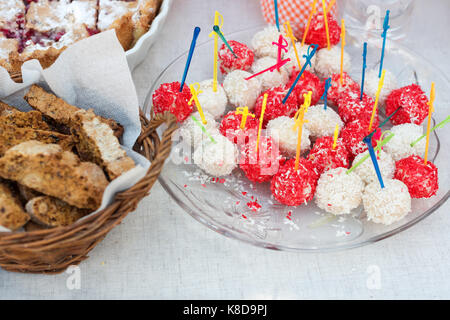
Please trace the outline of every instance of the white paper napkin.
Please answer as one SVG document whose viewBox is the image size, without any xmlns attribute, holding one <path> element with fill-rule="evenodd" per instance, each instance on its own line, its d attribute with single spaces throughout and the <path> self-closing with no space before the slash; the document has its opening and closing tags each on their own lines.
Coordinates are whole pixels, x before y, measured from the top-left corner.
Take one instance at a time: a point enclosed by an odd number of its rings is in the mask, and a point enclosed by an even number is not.
<svg viewBox="0 0 450 320">
<path fill-rule="evenodd" d="M 0 67 L 0 99 L 24 111 L 31 110 L 23 97 L 32 84 L 38 84 L 51 91 L 59 97 L 71 104 L 84 109 L 93 109 L 96 114 L 108 118 L 112 118 L 124 126 L 123 145 L 127 153 L 135 162 L 137 167 L 125 173 L 110 183 L 103 194 L 102 206 L 96 211 L 102 210 L 112 203 L 115 194 L 131 187 L 144 177 L 150 165 L 148 160 L 131 149 L 141 131 L 138 100 L 135 88 L 123 49 L 112 30 L 96 35 L 75 43 L 64 51 L 50 68 L 43 70 L 37 60 L 27 61 L 22 67 L 23 83 L 18 84 L 11 80 L 7 71 Z M 0 226 L 0 232 L 9 230 Z"/>
</svg>

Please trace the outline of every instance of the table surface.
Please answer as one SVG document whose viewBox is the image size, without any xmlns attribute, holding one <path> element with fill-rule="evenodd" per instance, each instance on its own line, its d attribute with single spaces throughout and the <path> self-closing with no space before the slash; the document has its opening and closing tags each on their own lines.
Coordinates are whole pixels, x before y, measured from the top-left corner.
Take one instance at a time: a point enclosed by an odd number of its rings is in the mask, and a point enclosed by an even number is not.
<svg viewBox="0 0 450 320">
<path fill-rule="evenodd" d="M 0 270 L 0 298 L 7 299 L 33 298 L 38 299 L 115 299 L 123 298 L 172 299 L 405 299 L 427 298 L 432 299 L 450 298 L 450 229 L 449 202 L 419 224 L 393 237 L 365 247 L 333 253 L 287 253 L 258 248 L 225 237 L 201 225 L 182 210 L 157 183 L 153 188 L 150 196 L 143 200 L 136 211 L 132 213 L 91 252 L 91 257 L 80 265 L 80 289 L 74 289 L 68 284 L 71 275 L 67 273 L 54 276 L 17 274 Z M 174 0 L 173 6 L 159 39 L 149 53 L 147 58 L 133 73 L 140 101 L 143 101 L 148 88 L 169 62 L 188 48 L 192 27 L 196 25 L 209 31 L 214 10 L 221 12 L 226 22 L 226 33 L 264 24 L 257 0 Z M 444 32 L 450 28 L 450 20 L 443 16 L 450 11 L 450 1 L 444 0 L 417 1 L 407 43 L 416 47 L 433 61 L 438 61 L 444 72 L 450 73 L 450 45 Z"/>
</svg>

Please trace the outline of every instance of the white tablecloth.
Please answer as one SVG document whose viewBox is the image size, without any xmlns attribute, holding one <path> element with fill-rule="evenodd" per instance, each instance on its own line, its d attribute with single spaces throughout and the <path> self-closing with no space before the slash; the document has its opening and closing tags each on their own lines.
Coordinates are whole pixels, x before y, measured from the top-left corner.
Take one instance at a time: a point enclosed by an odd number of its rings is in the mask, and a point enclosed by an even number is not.
<svg viewBox="0 0 450 320">
<path fill-rule="evenodd" d="M 51 276 L 8 273 L 0 270 L 0 298 L 72 299 L 93 298 L 205 299 L 276 298 L 338 298 L 342 299 L 383 298 L 450 298 L 450 220 L 448 203 L 419 224 L 393 237 L 365 247 L 336 253 L 308 254 L 277 252 L 254 247 L 222 236 L 198 223 L 173 202 L 160 185 L 156 183 L 149 197 L 142 201 L 136 212 L 130 214 L 121 225 L 113 230 L 91 253 L 91 257 L 80 265 L 80 289 L 72 288 L 69 274 Z M 258 0 L 175 0 L 164 29 L 159 40 L 150 51 L 147 59 L 133 74 L 141 102 L 152 83 L 169 62 L 188 48 L 193 26 L 198 25 L 204 30 L 210 30 L 214 10 L 219 10 L 225 18 L 227 33 L 263 24 Z M 450 29 L 450 21 L 447 16 L 450 11 L 450 1 L 443 0 L 417 1 L 408 44 L 419 47 L 422 53 L 441 66 L 446 73 L 450 73 L 450 43 L 445 31 Z"/>
</svg>

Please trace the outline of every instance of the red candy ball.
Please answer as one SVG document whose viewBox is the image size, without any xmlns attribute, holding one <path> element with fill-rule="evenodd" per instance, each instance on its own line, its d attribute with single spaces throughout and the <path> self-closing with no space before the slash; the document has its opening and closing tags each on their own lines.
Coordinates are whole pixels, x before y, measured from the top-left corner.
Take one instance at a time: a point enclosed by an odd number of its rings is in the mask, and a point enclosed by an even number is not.
<svg viewBox="0 0 450 320">
<path fill-rule="evenodd" d="M 297 98 L 295 94 L 291 94 L 284 105 L 282 102 L 286 95 L 288 90 L 285 86 L 280 86 L 268 90 L 260 95 L 256 101 L 254 111 L 259 120 L 261 114 L 262 108 L 262 103 L 264 98 L 264 94 L 267 93 L 268 95 L 266 107 L 264 115 L 264 126 L 271 120 L 281 116 L 287 116 L 291 117 L 295 114 L 298 108 Z"/>
<path fill-rule="evenodd" d="M 369 125 L 369 120 L 361 119 L 356 119 L 346 124 L 343 128 L 340 133 L 340 137 L 346 146 L 347 150 L 349 153 L 351 160 L 358 154 L 368 150 L 367 146 L 363 140 L 369 133 L 368 129 Z M 374 123 L 372 126 L 372 131 L 377 127 L 378 123 L 374 121 Z M 375 148 L 376 144 L 376 140 L 372 137 L 372 144 Z"/>
<path fill-rule="evenodd" d="M 333 144 L 334 138 L 329 136 L 325 136 L 318 139 L 316 141 L 308 156 L 308 160 L 310 160 L 312 164 L 315 168 L 319 175 L 325 171 L 339 167 L 347 168 L 349 165 L 349 154 L 344 143 L 342 139 L 338 138 L 336 144 L 336 146 L 333 150 Z"/>
<path fill-rule="evenodd" d="M 254 55 L 253 51 L 246 46 L 246 45 L 236 41 L 232 40 L 228 42 L 233 50 L 237 57 L 237 59 L 225 44 L 222 45 L 218 53 L 218 57 L 220 62 L 220 69 L 223 74 L 226 74 L 234 70 L 242 70 L 246 71 L 249 70 L 254 60 Z"/>
<path fill-rule="evenodd" d="M 438 184 L 438 169 L 432 162 L 428 161 L 424 165 L 424 159 L 416 155 L 413 155 L 396 162 L 396 169 L 394 177 L 404 183 L 407 187 L 412 198 L 428 198 L 436 194 L 439 187 Z"/>
<path fill-rule="evenodd" d="M 291 95 L 294 94 L 297 96 L 297 102 L 300 107 L 304 102 L 304 98 L 303 94 L 307 94 L 307 93 L 312 90 L 311 105 L 315 105 L 320 99 L 323 94 L 324 90 L 324 86 L 322 81 L 314 74 L 310 72 L 305 70 L 301 77 L 297 83 Z M 300 71 L 294 71 L 291 76 L 289 81 L 286 87 L 290 88 L 297 77 Z"/>
<path fill-rule="evenodd" d="M 359 96 L 360 92 L 360 85 L 353 80 L 346 72 L 343 72 L 343 83 L 341 86 L 340 79 L 340 74 L 333 74 L 331 77 L 331 85 L 328 91 L 327 100 L 333 105 L 338 105 L 339 100 L 341 95 L 345 93 L 349 93 L 350 92 Z"/>
<path fill-rule="evenodd" d="M 154 112 L 157 113 L 162 113 L 166 111 L 170 112 L 176 116 L 178 122 L 182 122 L 192 113 L 194 104 L 189 105 L 188 103 L 192 96 L 189 87 L 185 84 L 181 92 L 179 91 L 181 84 L 178 82 L 174 82 L 172 83 L 165 83 L 160 86 L 154 93 L 152 97 Z"/>
<path fill-rule="evenodd" d="M 369 96 L 363 93 L 363 98 L 364 99 L 360 100 L 360 95 L 356 92 L 348 91 L 342 93 L 338 101 L 338 112 L 344 122 L 347 123 L 357 119 L 364 119 L 370 121 L 375 101 Z M 378 111 L 375 116 L 375 119 L 378 123 Z"/>
<path fill-rule="evenodd" d="M 222 135 L 226 136 L 230 141 L 236 144 L 243 144 L 248 142 L 251 137 L 257 135 L 259 125 L 259 121 L 256 117 L 253 117 L 249 114 L 247 117 L 244 130 L 240 128 L 242 118 L 242 114 L 236 114 L 236 111 L 229 111 L 223 118 L 219 129 Z"/>
<path fill-rule="evenodd" d="M 280 154 L 278 146 L 272 138 L 268 137 L 261 137 L 257 153 L 256 151 L 256 139 L 251 139 L 249 143 L 244 146 L 241 151 L 240 163 L 239 165 L 249 180 L 260 183 L 268 181 L 278 172 L 280 165 L 284 162 L 284 158 Z"/>
<path fill-rule="evenodd" d="M 388 116 L 394 112 L 399 107 L 401 107 L 395 115 L 389 120 L 395 125 L 406 123 L 412 123 L 420 125 L 428 115 L 428 98 L 421 88 L 415 84 L 411 85 L 394 90 L 390 93 L 386 100 L 386 115 Z"/>
<path fill-rule="evenodd" d="M 305 41 L 308 44 L 317 44 L 319 49 L 327 47 L 327 38 L 324 17 L 322 13 L 317 13 L 312 17 L 310 25 Z M 337 45 L 340 41 L 341 27 L 331 14 L 327 14 L 328 27 L 329 31 L 330 45 L 331 46 Z"/>
<path fill-rule="evenodd" d="M 295 159 L 291 159 L 286 162 L 279 169 L 278 173 L 272 178 L 271 185 L 271 190 L 272 194 L 276 200 L 283 204 L 291 206 L 297 206 L 313 199 L 319 175 L 315 171 L 313 166 L 310 161 L 300 157 L 298 170 L 295 170 Z"/>
</svg>

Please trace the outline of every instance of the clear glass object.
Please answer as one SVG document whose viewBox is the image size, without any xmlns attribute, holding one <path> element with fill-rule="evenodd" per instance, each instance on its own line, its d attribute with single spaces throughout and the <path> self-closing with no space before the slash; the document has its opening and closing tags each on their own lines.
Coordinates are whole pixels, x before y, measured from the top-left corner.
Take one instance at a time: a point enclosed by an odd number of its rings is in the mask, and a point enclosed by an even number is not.
<svg viewBox="0 0 450 320">
<path fill-rule="evenodd" d="M 177 204 L 198 221 L 215 231 L 228 237 L 258 246 L 278 250 L 301 251 L 328 251 L 352 248 L 372 243 L 394 235 L 414 225 L 438 209 L 449 197 L 450 126 L 434 131 L 430 140 L 430 159 L 438 166 L 440 188 L 436 196 L 429 199 L 412 199 L 412 211 L 402 220 L 389 226 L 368 222 L 361 207 L 344 217 L 336 217 L 321 210 L 312 201 L 305 206 L 290 207 L 279 204 L 271 196 L 269 183 L 255 184 L 248 181 L 238 168 L 231 175 L 214 181 L 193 164 L 177 164 L 172 160 L 184 158 L 175 142 L 171 156 L 167 161 L 159 179 L 163 187 Z M 436 83 L 435 111 L 433 115 L 433 122 L 437 123 L 445 119 L 449 113 L 447 107 L 450 103 L 450 83 L 443 73 L 431 63 L 413 51 L 393 41 L 388 40 L 384 66 L 396 75 L 400 86 L 407 85 L 417 81 L 428 94 L 432 80 Z M 211 59 L 214 42 L 208 41 L 197 46 L 191 65 L 187 81 L 190 83 L 212 78 L 213 65 Z M 148 113 L 151 108 L 152 93 L 163 83 L 178 81 L 183 72 L 187 55 L 187 51 L 168 65 L 149 90 L 143 108 Z M 360 43 L 349 41 L 346 48 L 352 57 L 352 68 L 350 75 L 357 81 L 361 79 L 362 51 Z M 226 35 L 226 38 L 249 44 L 253 35 L 264 26 Z M 369 44 L 367 63 L 368 68 L 379 68 L 379 47 Z M 251 209 L 255 200 L 262 207 L 256 212 Z M 380 119 L 385 118 L 382 113 Z"/>
<path fill-rule="evenodd" d="M 362 37 L 366 40 L 372 36 L 382 35 L 384 18 L 387 10 L 390 10 L 389 21 L 389 26 L 388 37 L 395 40 L 405 38 L 410 22 L 415 0 L 337 0 L 337 13 L 340 19 L 345 19 L 345 23 L 349 34 L 363 40 Z"/>
</svg>

